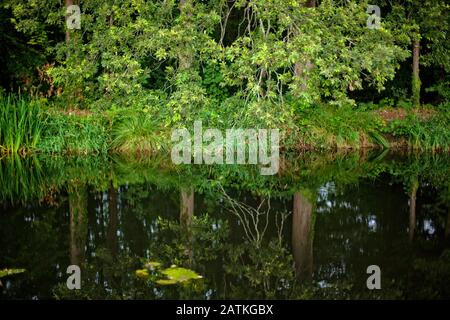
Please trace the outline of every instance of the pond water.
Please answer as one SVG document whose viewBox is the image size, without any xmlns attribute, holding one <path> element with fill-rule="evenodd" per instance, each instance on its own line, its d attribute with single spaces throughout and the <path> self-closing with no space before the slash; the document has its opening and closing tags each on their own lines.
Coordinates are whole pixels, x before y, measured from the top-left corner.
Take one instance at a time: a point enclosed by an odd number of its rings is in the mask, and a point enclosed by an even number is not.
<svg viewBox="0 0 450 320">
<path fill-rule="evenodd" d="M 43 157 L 5 158 L 0 161 L 0 270 L 23 268 L 24 272 L 1 278 L 0 299 L 90 298 L 95 299 L 394 299 L 450 299 L 450 159 L 449 155 L 406 154 L 375 152 L 370 153 L 332 154 L 309 153 L 281 161 L 280 172 L 275 176 L 261 176 L 256 166 L 175 166 L 166 158 L 97 157 L 57 158 Z M 78 265 L 81 269 L 81 290 L 69 290 L 66 285 L 68 265 Z M 381 289 L 369 290 L 367 268 L 372 265 L 379 266 Z"/>
</svg>

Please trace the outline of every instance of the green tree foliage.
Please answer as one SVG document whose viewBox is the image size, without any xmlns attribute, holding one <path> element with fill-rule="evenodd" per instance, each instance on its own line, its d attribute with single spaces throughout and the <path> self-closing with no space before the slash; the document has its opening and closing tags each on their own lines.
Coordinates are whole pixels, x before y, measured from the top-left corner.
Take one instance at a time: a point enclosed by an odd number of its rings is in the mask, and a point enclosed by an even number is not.
<svg viewBox="0 0 450 320">
<path fill-rule="evenodd" d="M 450 43 L 447 38 L 450 26 L 450 6 L 446 1 L 434 0 L 417 1 L 411 0 L 384 1 L 378 1 L 388 12 L 386 19 L 390 25 L 396 26 L 398 34 L 403 34 L 403 37 L 409 40 L 413 58 L 412 65 L 412 97 L 415 105 L 419 105 L 421 96 L 421 83 L 419 71 L 419 66 L 432 67 L 440 73 L 439 83 L 446 79 L 442 72 L 448 73 L 450 68 L 449 52 L 450 48 Z"/>
<path fill-rule="evenodd" d="M 149 115 L 159 115 L 166 127 L 189 123 L 198 118 L 217 126 L 238 124 L 248 126 L 269 125 L 290 126 L 297 109 L 319 104 L 323 102 L 336 105 L 355 104 L 353 92 L 381 91 L 394 80 L 401 65 L 410 62 L 407 58 L 412 56 L 411 44 L 420 43 L 420 65 L 442 71 L 440 84 L 431 89 L 442 93 L 449 68 L 448 5 L 439 0 L 419 1 L 406 0 L 369 2 L 382 7 L 380 28 L 367 28 L 369 1 L 239 0 L 235 1 L 215 0 L 206 1 L 190 0 L 175 1 L 115 0 L 80 1 L 81 13 L 81 30 L 65 30 L 66 2 L 9 0 L 2 7 L 19 33 L 27 38 L 30 45 L 34 45 L 49 64 L 46 74 L 53 86 L 61 88 L 63 104 L 70 107 L 116 110 L 129 107 L 149 111 Z M 412 80 L 413 100 L 416 104 L 420 99 L 420 80 L 417 67 Z"/>
</svg>

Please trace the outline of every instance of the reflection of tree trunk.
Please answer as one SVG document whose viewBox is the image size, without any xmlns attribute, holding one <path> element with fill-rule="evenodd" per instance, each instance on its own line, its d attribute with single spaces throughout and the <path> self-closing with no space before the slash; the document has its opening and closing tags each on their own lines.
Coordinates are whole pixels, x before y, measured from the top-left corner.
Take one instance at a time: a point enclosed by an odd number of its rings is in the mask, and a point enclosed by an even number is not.
<svg viewBox="0 0 450 320">
<path fill-rule="evenodd" d="M 410 206 L 409 225 L 409 240 L 412 241 L 414 237 L 415 230 L 416 224 L 416 197 L 418 186 L 418 182 L 419 181 L 415 180 L 412 185 L 411 189 L 409 202 Z"/>
<path fill-rule="evenodd" d="M 189 258 L 191 262 L 193 257 L 193 253 L 192 242 L 193 240 L 190 228 L 194 212 L 194 191 L 192 187 L 188 188 L 182 188 L 180 192 L 180 222 L 187 232 L 188 242 L 186 246 L 186 251 L 185 253 Z"/>
<path fill-rule="evenodd" d="M 117 257 L 118 245 L 117 231 L 118 229 L 118 209 L 117 192 L 113 185 L 111 180 L 108 191 L 109 211 L 109 221 L 107 233 L 107 239 L 108 247 L 110 251 L 113 258 Z"/>
<path fill-rule="evenodd" d="M 181 189 L 180 204 L 180 221 L 184 226 L 188 227 L 191 225 L 192 219 L 194 212 L 194 193 L 193 188 L 187 188 L 185 189 Z"/>
<path fill-rule="evenodd" d="M 447 219 L 447 223 L 445 233 L 445 237 L 446 239 L 450 238 L 450 208 L 448 214 Z"/>
<path fill-rule="evenodd" d="M 85 253 L 85 248 L 87 236 L 87 191 L 85 186 L 79 185 L 71 185 L 68 189 L 69 206 L 70 216 L 70 250 L 71 264 L 79 265 L 83 262 Z"/>
<path fill-rule="evenodd" d="M 313 264 L 313 237 L 312 214 L 312 205 L 301 192 L 294 193 L 293 206 L 292 237 L 292 245 L 297 277 L 302 280 L 309 280 L 312 278 Z"/>
</svg>

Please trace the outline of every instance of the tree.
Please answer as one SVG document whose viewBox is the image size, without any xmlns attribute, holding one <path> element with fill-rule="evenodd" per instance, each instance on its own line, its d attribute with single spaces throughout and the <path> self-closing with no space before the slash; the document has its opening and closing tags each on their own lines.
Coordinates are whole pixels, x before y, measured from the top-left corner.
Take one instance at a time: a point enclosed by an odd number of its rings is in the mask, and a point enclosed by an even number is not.
<svg viewBox="0 0 450 320">
<path fill-rule="evenodd" d="M 84 262 L 85 250 L 85 246 L 87 238 L 87 193 L 86 186 L 85 186 L 76 182 L 68 186 L 68 189 L 70 218 L 70 260 L 71 264 L 80 266 Z"/>
<path fill-rule="evenodd" d="M 304 63 L 300 62 L 296 62 L 294 68 L 294 76 L 301 79 L 301 91 L 307 91 L 308 74 L 311 70 L 313 67 L 313 65 L 310 59 L 307 59 Z M 308 8 L 313 8 L 317 5 L 315 0 L 306 0 L 308 1 L 304 1 L 303 6 L 307 7 Z"/>
<path fill-rule="evenodd" d="M 107 237 L 107 244 L 113 258 L 116 258 L 118 250 L 118 241 L 117 232 L 119 227 L 118 206 L 118 199 L 117 201 L 118 196 L 116 188 L 114 186 L 111 180 L 108 189 L 108 202 L 109 220 L 107 234 L 106 239 Z"/>
<path fill-rule="evenodd" d="M 450 61 L 449 57 L 450 49 L 449 41 L 445 39 L 450 29 L 449 17 L 450 11 L 450 5 L 444 1 L 436 0 L 426 0 L 422 1 L 408 0 L 397 0 L 393 1 L 381 1 L 380 5 L 385 6 L 389 13 L 386 18 L 389 24 L 397 27 L 398 33 L 408 37 L 410 43 L 412 59 L 412 71 L 411 84 L 412 100 L 415 107 L 420 106 L 421 92 L 420 65 L 427 66 L 433 65 L 436 67 L 445 69 L 448 73 L 450 69 Z"/>
</svg>

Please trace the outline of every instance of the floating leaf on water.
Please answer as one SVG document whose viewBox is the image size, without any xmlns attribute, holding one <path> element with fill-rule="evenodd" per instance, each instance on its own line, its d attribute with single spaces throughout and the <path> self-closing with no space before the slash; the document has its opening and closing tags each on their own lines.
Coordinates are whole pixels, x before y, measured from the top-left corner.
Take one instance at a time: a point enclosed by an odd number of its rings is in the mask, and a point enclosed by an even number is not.
<svg viewBox="0 0 450 320">
<path fill-rule="evenodd" d="M 136 270 L 136 273 L 135 271 L 137 277 L 141 278 L 145 278 L 149 277 L 149 274 L 147 269 L 138 269 L 140 270 Z"/>
<path fill-rule="evenodd" d="M 167 279 L 158 280 L 157 283 L 162 285 L 173 284 L 179 283 L 202 278 L 202 276 L 201 276 L 195 272 L 189 269 L 178 267 L 171 267 L 161 271 L 169 278 Z"/>
<path fill-rule="evenodd" d="M 5 270 L 0 270 L 0 278 L 7 276 L 16 274 L 25 272 L 27 270 L 23 269 L 3 269 Z"/>
<path fill-rule="evenodd" d="M 156 283 L 160 285 L 169 285 L 175 284 L 179 283 L 175 280 L 171 279 L 159 279 L 161 280 L 157 280 Z"/>
<path fill-rule="evenodd" d="M 154 270 L 160 267 L 161 263 L 154 261 L 150 261 L 145 264 L 145 266 L 147 269 Z"/>
</svg>

